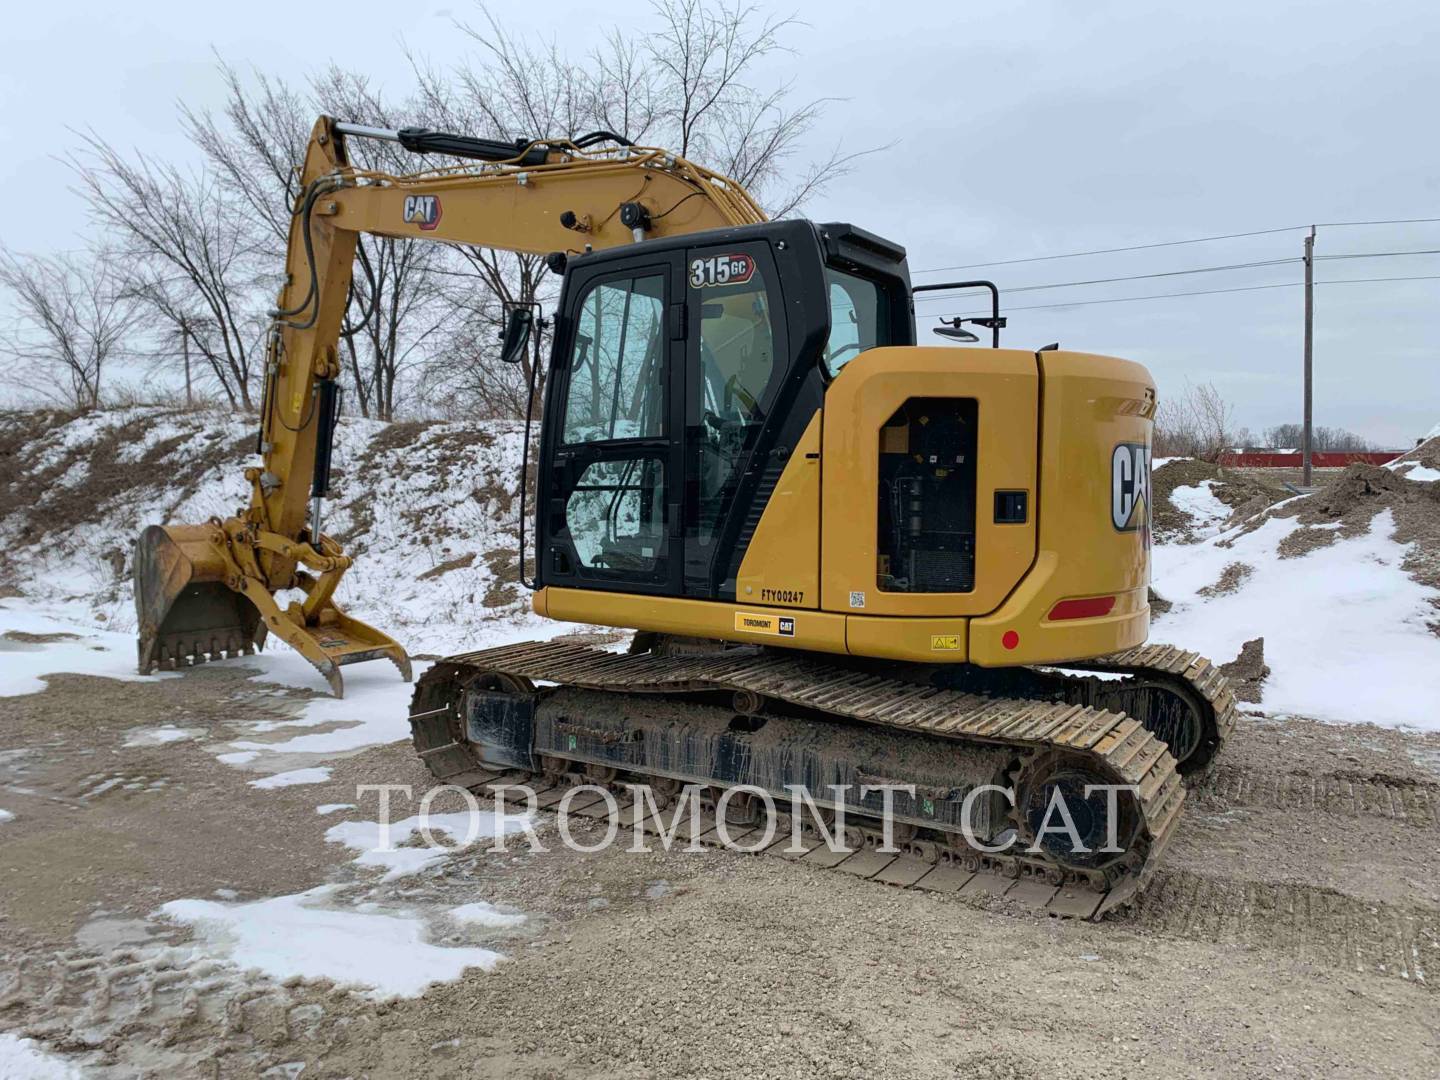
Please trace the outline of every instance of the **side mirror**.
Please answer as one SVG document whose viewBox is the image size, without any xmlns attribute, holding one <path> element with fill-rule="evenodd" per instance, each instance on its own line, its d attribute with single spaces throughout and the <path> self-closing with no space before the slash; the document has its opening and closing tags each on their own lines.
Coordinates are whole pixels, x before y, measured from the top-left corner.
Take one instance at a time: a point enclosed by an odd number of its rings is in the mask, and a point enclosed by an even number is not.
<svg viewBox="0 0 1440 1080">
<path fill-rule="evenodd" d="M 521 362 L 532 331 L 534 322 L 534 313 L 531 308 L 518 306 L 510 309 L 503 335 L 501 360 L 509 365 Z"/>
</svg>

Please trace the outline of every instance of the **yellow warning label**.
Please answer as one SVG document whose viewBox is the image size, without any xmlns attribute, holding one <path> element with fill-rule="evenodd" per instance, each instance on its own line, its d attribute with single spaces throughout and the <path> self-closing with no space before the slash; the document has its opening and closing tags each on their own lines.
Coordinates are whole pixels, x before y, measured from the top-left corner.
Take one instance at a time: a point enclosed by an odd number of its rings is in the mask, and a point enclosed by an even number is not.
<svg viewBox="0 0 1440 1080">
<path fill-rule="evenodd" d="M 790 616 L 780 616 L 767 614 L 744 612 L 735 612 L 734 627 L 736 631 L 791 637 L 795 636 L 795 619 Z"/>
<path fill-rule="evenodd" d="M 962 648 L 960 635 L 931 635 L 931 650 L 936 651 L 958 651 Z"/>
</svg>

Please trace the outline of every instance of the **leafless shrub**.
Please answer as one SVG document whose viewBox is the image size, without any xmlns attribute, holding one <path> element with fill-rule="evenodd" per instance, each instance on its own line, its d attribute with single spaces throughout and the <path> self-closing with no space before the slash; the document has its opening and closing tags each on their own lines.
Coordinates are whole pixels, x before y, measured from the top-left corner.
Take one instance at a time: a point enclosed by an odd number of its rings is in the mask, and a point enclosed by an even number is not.
<svg viewBox="0 0 1440 1080">
<path fill-rule="evenodd" d="M 1233 408 L 1211 383 L 1192 384 L 1187 381 L 1182 392 L 1172 397 L 1161 396 L 1156 413 L 1152 452 L 1158 457 L 1192 457 L 1214 462 L 1234 440 Z"/>
</svg>

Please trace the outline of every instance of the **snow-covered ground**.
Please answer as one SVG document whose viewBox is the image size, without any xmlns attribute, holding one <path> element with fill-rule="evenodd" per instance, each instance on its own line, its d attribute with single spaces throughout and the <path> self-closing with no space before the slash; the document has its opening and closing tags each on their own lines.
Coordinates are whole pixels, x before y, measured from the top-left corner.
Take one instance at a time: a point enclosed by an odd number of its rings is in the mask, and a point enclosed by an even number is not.
<svg viewBox="0 0 1440 1080">
<path fill-rule="evenodd" d="M 396 425 L 346 417 L 337 431 L 335 497 L 327 502 L 325 530 L 358 557 L 340 586 L 336 601 L 349 613 L 390 633 L 413 653 L 446 653 L 481 644 L 534 637 L 544 626 L 528 609 L 528 595 L 514 583 L 515 555 L 518 545 L 517 489 L 522 443 L 522 425 L 506 421 Z M 11 557 L 0 582 L 17 588 L 34 608 L 117 632 L 116 641 L 128 641 L 136 622 L 128 581 L 130 551 L 142 526 L 153 523 L 198 523 L 232 514 L 249 499 L 242 469 L 255 463 L 253 419 L 222 413 L 188 413 L 154 409 L 120 409 L 44 424 L 32 414 L 0 414 L 0 437 L 23 437 L 0 487 L 10 486 L 10 501 L 0 500 L 0 542 Z"/>
<path fill-rule="evenodd" d="M 77 1080 L 82 1074 L 67 1062 L 44 1051 L 32 1040 L 9 1034 L 0 1034 L 0 1080 Z"/>
<path fill-rule="evenodd" d="M 1401 566 L 1408 548 L 1393 538 L 1395 524 L 1390 511 L 1379 512 L 1364 535 L 1338 540 L 1297 557 L 1281 558 L 1276 546 L 1302 525 L 1295 519 L 1273 518 L 1251 533 L 1234 526 L 1193 545 L 1159 545 L 1153 551 L 1153 587 L 1175 607 L 1155 621 L 1151 638 L 1178 643 L 1222 661 L 1233 658 L 1247 639 L 1264 636 L 1266 661 L 1272 670 L 1263 687 L 1262 708 L 1269 714 L 1297 714 L 1325 720 L 1440 730 L 1434 702 L 1440 701 L 1440 639 L 1430 629 L 1440 594 L 1413 581 Z M 1242 578 L 1232 592 L 1215 589 L 1228 566 L 1249 567 L 1231 576 Z"/>
<path fill-rule="evenodd" d="M 1219 532 L 1222 525 L 1231 513 L 1231 508 L 1219 499 L 1214 492 L 1215 481 L 1207 479 L 1194 486 L 1179 486 L 1173 489 L 1169 497 L 1172 504 L 1178 509 L 1190 515 L 1194 523 L 1193 533 L 1198 538 L 1206 538 Z"/>
<path fill-rule="evenodd" d="M 241 903 L 188 899 L 169 902 L 160 909 L 164 917 L 192 926 L 206 954 L 246 970 L 255 970 L 280 982 L 296 976 L 309 979 L 328 978 L 380 998 L 417 995 L 433 982 L 457 979 L 468 967 L 491 971 L 503 958 L 499 952 L 480 947 L 438 946 L 426 940 L 426 922 L 412 911 L 381 911 L 374 903 L 338 908 L 329 902 L 336 887 L 325 885 L 297 894 Z"/>
</svg>

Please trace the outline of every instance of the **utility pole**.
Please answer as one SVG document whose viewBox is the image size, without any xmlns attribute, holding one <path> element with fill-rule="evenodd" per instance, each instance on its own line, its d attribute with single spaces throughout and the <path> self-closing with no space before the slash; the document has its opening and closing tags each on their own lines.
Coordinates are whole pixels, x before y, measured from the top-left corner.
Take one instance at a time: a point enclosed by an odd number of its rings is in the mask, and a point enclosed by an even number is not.
<svg viewBox="0 0 1440 1080">
<path fill-rule="evenodd" d="M 1303 465 L 1302 486 L 1309 488 L 1312 480 L 1312 389 L 1313 329 L 1313 272 L 1315 229 L 1313 224 L 1304 240 L 1304 268 L 1305 280 L 1304 317 L 1303 436 L 1302 447 Z"/>
<path fill-rule="evenodd" d="M 186 401 L 187 409 L 193 409 L 193 401 L 190 358 L 188 321 L 182 318 L 181 323 L 181 334 L 185 373 Z"/>
</svg>

